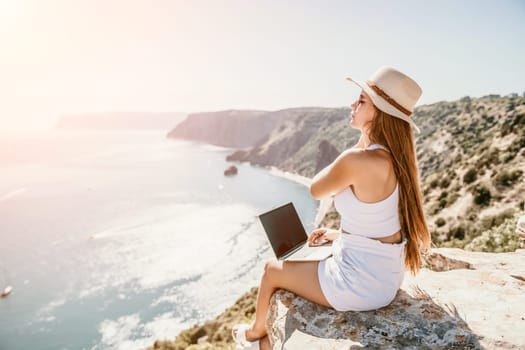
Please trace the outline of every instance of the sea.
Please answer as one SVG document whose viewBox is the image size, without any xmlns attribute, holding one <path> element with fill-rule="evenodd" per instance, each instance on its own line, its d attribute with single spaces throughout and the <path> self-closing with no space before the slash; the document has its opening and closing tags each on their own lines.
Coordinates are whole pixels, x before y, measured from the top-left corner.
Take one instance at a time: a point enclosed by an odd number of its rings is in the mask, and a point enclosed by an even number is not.
<svg viewBox="0 0 525 350">
<path fill-rule="evenodd" d="M 234 149 L 183 140 L 167 139 L 165 130 L 143 131 L 93 131 L 49 130 L 49 131 L 0 132 L 0 291 L 10 284 L 13 288 L 10 295 L 0 300 L 0 350 L 31 349 L 51 350 L 70 349 L 144 349 L 158 339 L 174 339 L 181 330 L 215 317 L 251 288 L 258 285 L 265 260 L 274 257 L 257 215 L 289 201 L 293 202 L 307 231 L 314 229 L 318 202 L 311 197 L 307 187 L 260 167 L 239 162 L 237 176 L 226 177 L 223 172 L 231 163 L 224 160 Z"/>
</svg>

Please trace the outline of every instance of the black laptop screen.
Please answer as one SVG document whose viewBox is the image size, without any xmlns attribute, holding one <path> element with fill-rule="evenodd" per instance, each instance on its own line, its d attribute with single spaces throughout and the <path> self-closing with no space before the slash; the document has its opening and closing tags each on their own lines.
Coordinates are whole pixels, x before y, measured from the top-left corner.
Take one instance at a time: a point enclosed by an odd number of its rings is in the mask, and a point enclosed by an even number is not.
<svg viewBox="0 0 525 350">
<path fill-rule="evenodd" d="M 277 257 L 280 258 L 289 251 L 307 240 L 307 235 L 296 211 L 292 203 L 291 202 L 267 212 L 259 215 L 260 220 L 266 232 L 271 245 Z"/>
</svg>

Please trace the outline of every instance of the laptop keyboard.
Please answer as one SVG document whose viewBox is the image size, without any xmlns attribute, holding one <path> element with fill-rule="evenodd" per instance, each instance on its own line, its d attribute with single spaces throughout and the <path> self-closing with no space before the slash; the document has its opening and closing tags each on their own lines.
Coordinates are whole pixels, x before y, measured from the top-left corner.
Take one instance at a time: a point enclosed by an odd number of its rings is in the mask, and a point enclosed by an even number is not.
<svg viewBox="0 0 525 350">
<path fill-rule="evenodd" d="M 299 250 L 299 251 L 292 255 L 295 258 L 310 258 L 315 259 L 319 257 L 322 257 L 326 255 L 326 253 L 324 249 L 319 249 L 307 247 L 308 248 L 303 248 Z"/>
</svg>

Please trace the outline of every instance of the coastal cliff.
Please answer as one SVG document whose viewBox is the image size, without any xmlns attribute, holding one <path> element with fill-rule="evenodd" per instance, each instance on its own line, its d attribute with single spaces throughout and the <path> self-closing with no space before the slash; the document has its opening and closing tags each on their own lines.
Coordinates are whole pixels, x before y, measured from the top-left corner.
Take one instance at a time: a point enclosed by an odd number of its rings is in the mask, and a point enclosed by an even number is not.
<svg viewBox="0 0 525 350">
<path fill-rule="evenodd" d="M 263 111 L 237 110 L 227 110 L 218 112 L 207 112 L 190 114 L 186 119 L 167 134 L 167 138 L 176 138 L 197 141 L 224 147 L 242 148 L 253 147 L 266 138 L 269 132 L 277 125 L 281 116 Z"/>
<path fill-rule="evenodd" d="M 348 127 L 348 117 L 350 112 L 348 108 L 321 108 L 308 110 L 295 109 L 281 121 L 278 127 L 274 128 L 264 141 L 248 150 L 239 150 L 226 158 L 230 161 L 246 161 L 258 166 L 275 166 L 282 170 L 310 177 L 314 176 L 316 170 L 321 169 L 335 159 L 341 150 L 348 148 L 357 142 L 359 135 L 357 131 Z"/>
<path fill-rule="evenodd" d="M 339 153 L 338 149 L 344 149 L 356 142 L 359 134 L 346 126 L 350 109 L 346 108 L 301 107 L 272 111 L 248 111 L 236 110 L 191 114 L 175 128 L 168 133 L 168 138 L 175 138 L 192 140 L 226 147 L 241 148 L 227 158 L 232 161 L 245 161 L 261 166 L 275 166 L 282 170 L 296 173 L 309 177 L 313 176 L 318 164 L 325 164 Z M 335 127 L 339 132 L 338 136 L 331 139 L 323 138 L 321 132 L 328 126 Z M 316 154 L 321 143 L 325 153 L 320 160 L 315 156 L 311 158 L 312 153 Z M 297 163 L 302 163 L 301 170 L 296 167 Z"/>
</svg>

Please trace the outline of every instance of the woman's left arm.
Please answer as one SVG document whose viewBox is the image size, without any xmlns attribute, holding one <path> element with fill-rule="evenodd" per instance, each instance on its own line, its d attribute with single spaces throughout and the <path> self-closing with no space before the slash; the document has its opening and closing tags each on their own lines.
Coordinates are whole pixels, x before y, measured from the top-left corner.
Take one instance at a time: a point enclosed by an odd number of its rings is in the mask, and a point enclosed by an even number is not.
<svg viewBox="0 0 525 350">
<path fill-rule="evenodd" d="M 353 183 L 353 178 L 355 174 L 355 163 L 358 159 L 357 152 L 354 150 L 346 150 L 339 155 L 333 162 L 314 176 L 310 185 L 310 192 L 313 197 L 318 200 L 335 195 Z M 354 167 L 354 171 L 350 170 Z"/>
</svg>

